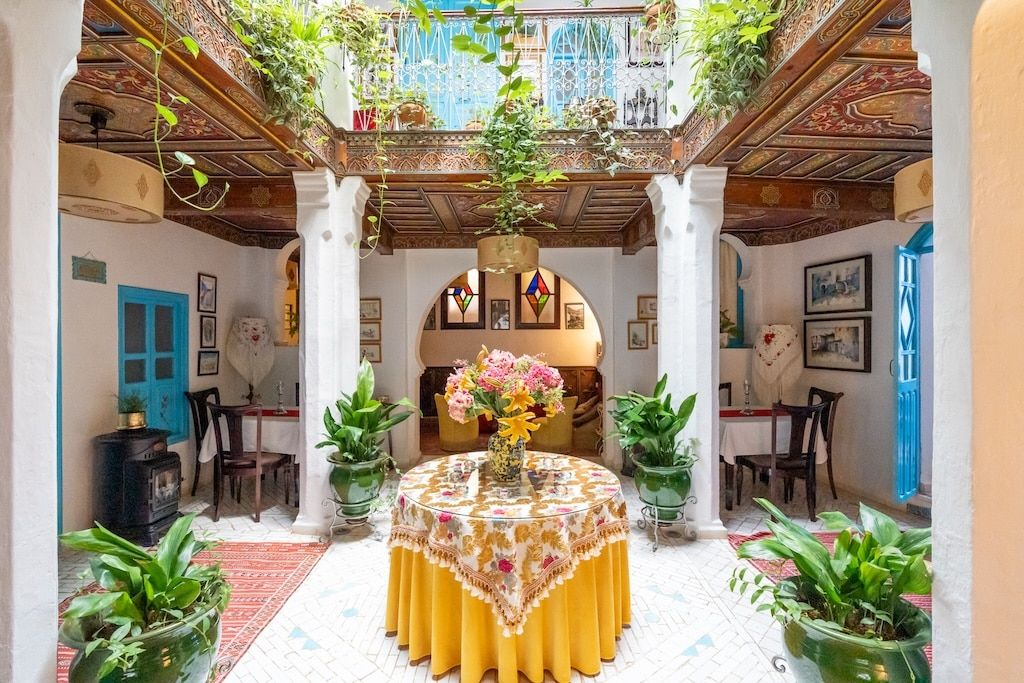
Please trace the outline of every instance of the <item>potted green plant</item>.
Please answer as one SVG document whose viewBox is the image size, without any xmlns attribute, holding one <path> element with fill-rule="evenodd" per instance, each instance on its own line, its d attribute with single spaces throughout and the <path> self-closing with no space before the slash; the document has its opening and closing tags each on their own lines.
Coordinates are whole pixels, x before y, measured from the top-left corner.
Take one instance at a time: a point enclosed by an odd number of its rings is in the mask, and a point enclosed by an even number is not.
<svg viewBox="0 0 1024 683">
<path fill-rule="evenodd" d="M 633 475 L 641 501 L 651 508 L 659 521 L 672 521 L 678 519 L 689 495 L 692 468 L 697 459 L 696 450 L 698 443 L 696 439 L 681 441 L 678 436 L 686 426 L 695 406 L 697 395 L 693 394 L 684 399 L 677 408 L 673 408 L 671 394 L 663 396 L 667 382 L 667 375 L 662 375 L 650 397 L 635 392 L 611 397 L 617 403 L 611 414 L 617 429 L 612 436 L 617 437 L 626 457 L 632 458 L 635 468 Z"/>
<path fill-rule="evenodd" d="M 783 624 L 783 643 L 791 673 L 799 683 L 829 683 L 835 681 L 922 683 L 930 681 L 930 669 L 924 649 L 930 640 L 930 616 L 904 599 L 903 595 L 931 593 L 932 573 L 926 559 L 931 550 L 931 529 L 909 529 L 902 532 L 890 517 L 861 503 L 859 525 L 840 512 L 819 512 L 828 530 L 840 531 L 831 550 L 810 532 L 796 524 L 766 499 L 755 501 L 774 518 L 766 523 L 772 535 L 743 543 L 737 552 L 744 559 L 790 560 L 798 573 L 775 583 L 771 577 L 748 568 L 737 569 L 730 581 L 730 588 L 742 594 L 752 592 L 752 599 L 768 598 L 761 607 Z"/>
<path fill-rule="evenodd" d="M 145 681 L 149 683 L 206 683 L 214 667 L 220 635 L 220 618 L 230 598 L 230 588 L 219 566 L 193 563 L 196 554 L 214 546 L 213 542 L 197 540 L 190 527 L 196 515 L 188 515 L 177 519 L 152 553 L 102 527 L 62 534 L 59 540 L 67 547 L 92 554 L 91 574 L 102 590 L 75 597 L 65 612 L 59 634 L 61 642 L 77 651 L 69 671 L 69 683 L 118 683 L 122 681 Z"/>
<path fill-rule="evenodd" d="M 118 397 L 118 421 L 117 430 L 124 430 L 144 429 L 147 425 L 146 417 L 147 399 L 137 392 L 129 392 Z"/>
<path fill-rule="evenodd" d="M 329 478 L 342 514 L 348 517 L 366 516 L 378 497 L 389 467 L 394 464 L 393 457 L 382 449 L 382 438 L 388 431 L 408 418 L 416 407 L 405 397 L 394 403 L 383 403 L 373 398 L 375 384 L 373 371 L 369 362 L 363 358 L 357 377 L 355 391 L 350 395 L 345 393 L 335 404 L 338 415 L 336 420 L 329 405 L 324 412 L 325 440 L 317 444 L 316 448 L 332 448 L 327 458 L 333 467 Z M 398 411 L 400 407 L 410 408 L 405 411 Z"/>
<path fill-rule="evenodd" d="M 741 334 L 737 325 L 732 320 L 724 309 L 720 309 L 720 347 L 725 348 L 728 346 L 732 337 L 737 337 Z"/>
</svg>

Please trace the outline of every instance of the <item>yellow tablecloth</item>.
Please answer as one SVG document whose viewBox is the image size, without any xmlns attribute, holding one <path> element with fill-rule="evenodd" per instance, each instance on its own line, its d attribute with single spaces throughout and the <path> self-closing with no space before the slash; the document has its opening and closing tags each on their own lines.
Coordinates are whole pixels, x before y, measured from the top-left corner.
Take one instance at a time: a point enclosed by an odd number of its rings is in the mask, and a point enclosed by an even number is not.
<svg viewBox="0 0 1024 683">
<path fill-rule="evenodd" d="M 432 675 L 438 676 L 461 665 L 460 678 L 463 683 L 477 683 L 488 669 L 497 669 L 499 683 L 517 683 L 519 671 L 535 683 L 542 681 L 546 669 L 557 682 L 569 681 L 571 668 L 587 675 L 596 675 L 601 670 L 601 661 L 615 658 L 616 639 L 630 620 L 630 603 L 627 540 L 607 544 L 598 554 L 579 563 L 571 578 L 554 587 L 529 614 L 521 635 L 504 636 L 490 606 L 464 589 L 449 569 L 430 563 L 422 552 L 401 547 L 392 548 L 385 630 L 397 634 L 398 644 L 408 647 L 409 658 L 413 661 L 429 656 Z"/>
</svg>

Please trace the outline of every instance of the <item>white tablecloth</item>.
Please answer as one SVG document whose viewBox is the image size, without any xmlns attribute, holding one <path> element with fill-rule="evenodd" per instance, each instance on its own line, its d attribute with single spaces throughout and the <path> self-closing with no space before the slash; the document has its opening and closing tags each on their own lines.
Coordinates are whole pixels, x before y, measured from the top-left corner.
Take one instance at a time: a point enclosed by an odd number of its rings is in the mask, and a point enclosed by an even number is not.
<svg viewBox="0 0 1024 683">
<path fill-rule="evenodd" d="M 300 437 L 300 424 L 298 418 L 293 416 L 268 416 L 264 415 L 262 427 L 262 447 L 264 452 L 268 452 L 294 455 L 299 453 Z M 243 448 L 247 451 L 254 451 L 256 446 L 256 416 L 243 416 L 242 428 L 243 434 Z M 216 451 L 216 439 L 212 423 L 203 439 L 199 455 L 199 462 L 208 462 L 214 459 Z M 227 441 L 228 437 L 226 421 L 221 417 L 221 427 L 222 437 L 225 441 L 224 448 L 228 447 Z"/>
<path fill-rule="evenodd" d="M 740 416 L 720 419 L 720 454 L 727 464 L 734 465 L 736 456 L 767 454 L 771 453 L 771 435 L 772 425 L 770 416 Z M 791 423 L 789 416 L 780 416 L 778 423 L 776 453 L 784 455 L 788 452 Z M 827 461 L 826 443 L 819 427 L 817 432 L 816 455 L 816 463 L 822 464 Z M 809 421 L 805 429 L 810 430 Z M 803 448 L 807 447 L 807 437 Z"/>
</svg>

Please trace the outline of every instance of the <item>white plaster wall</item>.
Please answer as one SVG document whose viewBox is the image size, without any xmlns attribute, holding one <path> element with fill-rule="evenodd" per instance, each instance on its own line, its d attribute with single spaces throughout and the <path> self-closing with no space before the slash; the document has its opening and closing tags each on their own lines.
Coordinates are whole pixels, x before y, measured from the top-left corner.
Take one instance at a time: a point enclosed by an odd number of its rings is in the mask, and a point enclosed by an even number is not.
<svg viewBox="0 0 1024 683">
<path fill-rule="evenodd" d="M 762 301 L 762 321 L 752 321 L 756 325 L 767 321 L 794 325 L 803 339 L 803 282 L 804 266 L 871 253 L 873 260 L 872 363 L 871 373 L 805 369 L 796 385 L 786 395 L 786 400 L 803 403 L 809 386 L 844 392 L 836 425 L 833 466 L 837 484 L 867 500 L 894 504 L 893 453 L 893 379 L 888 366 L 893 356 L 893 305 L 894 249 L 897 244 L 905 244 L 918 226 L 884 221 L 797 243 L 759 248 Z M 833 316 L 807 316 L 814 319 L 844 316 L 837 314 Z"/>
<path fill-rule="evenodd" d="M 744 381 L 750 378 L 751 368 L 752 348 L 729 348 L 720 350 L 719 383 L 732 382 L 732 405 L 743 405 L 744 397 Z M 756 402 L 752 393 L 751 402 Z"/>
<path fill-rule="evenodd" d="M 64 530 L 81 529 L 92 525 L 93 437 L 112 430 L 116 423 L 116 395 L 118 388 L 118 284 L 183 293 L 189 296 L 189 385 L 192 391 L 218 385 L 224 403 L 243 404 L 247 385 L 227 361 L 223 346 L 233 318 L 244 315 L 271 315 L 262 287 L 271 274 L 264 269 L 262 249 L 240 247 L 170 221 L 144 226 L 109 223 L 71 216 L 62 216 L 63 487 Z M 218 348 L 221 352 L 219 375 L 196 376 L 199 345 L 199 314 L 195 309 L 196 280 L 198 271 L 218 276 L 217 321 Z M 71 280 L 71 257 L 91 253 L 92 257 L 107 262 L 107 284 Z M 191 486 L 194 458 L 193 438 L 172 447 L 182 458 L 183 491 Z M 209 467 L 203 469 L 204 479 L 212 475 Z"/>
<path fill-rule="evenodd" d="M 921 365 L 920 370 L 920 391 L 921 401 L 920 424 L 921 454 L 920 491 L 924 494 L 931 494 L 933 454 L 934 400 L 934 336 L 932 332 L 934 324 L 934 255 L 929 253 L 921 255 L 920 264 L 920 301 L 919 324 L 922 331 L 920 350 Z"/>
</svg>

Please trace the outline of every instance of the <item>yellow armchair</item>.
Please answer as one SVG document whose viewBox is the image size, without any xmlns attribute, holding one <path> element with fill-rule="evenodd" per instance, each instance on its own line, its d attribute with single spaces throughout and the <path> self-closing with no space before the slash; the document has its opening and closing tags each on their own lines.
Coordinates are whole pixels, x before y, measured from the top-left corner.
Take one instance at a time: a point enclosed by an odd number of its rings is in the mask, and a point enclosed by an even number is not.
<svg viewBox="0 0 1024 683">
<path fill-rule="evenodd" d="M 578 396 L 571 396 L 563 398 L 564 411 L 546 420 L 533 434 L 528 446 L 532 450 L 566 454 L 571 452 L 573 448 L 573 416 L 578 400 Z"/>
<path fill-rule="evenodd" d="M 477 446 L 479 435 L 479 421 L 474 417 L 464 424 L 457 422 L 449 416 L 447 403 L 443 395 L 435 394 L 434 398 L 438 416 L 439 436 L 440 446 L 442 450 L 450 452 L 462 452 L 474 450 Z"/>
</svg>

